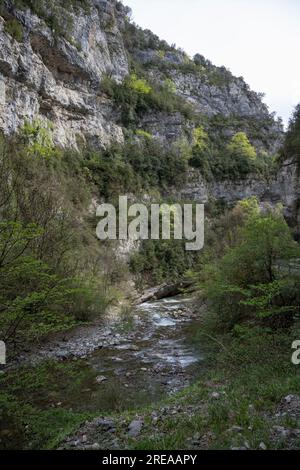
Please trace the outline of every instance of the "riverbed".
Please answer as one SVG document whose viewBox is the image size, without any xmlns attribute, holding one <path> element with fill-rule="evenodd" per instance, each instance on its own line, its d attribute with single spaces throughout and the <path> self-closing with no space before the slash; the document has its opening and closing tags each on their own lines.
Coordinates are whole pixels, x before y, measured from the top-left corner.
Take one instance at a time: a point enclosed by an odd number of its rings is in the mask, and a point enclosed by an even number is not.
<svg viewBox="0 0 300 470">
<path fill-rule="evenodd" d="M 3 374 L 5 393 L 14 392 L 22 407 L 33 406 L 31 413 L 43 422 L 43 416 L 64 416 L 64 413 L 86 414 L 90 416 L 105 416 L 116 412 L 138 410 L 164 399 L 196 381 L 204 367 L 205 361 L 198 342 L 193 340 L 200 327 L 199 311 L 193 299 L 180 296 L 156 301 L 143 303 L 136 306 L 111 324 L 96 324 L 81 328 L 64 337 L 51 342 L 23 357 L 21 363 Z M 30 442 L 31 418 L 24 411 L 25 435 L 23 425 L 13 423 L 15 421 L 7 418 L 2 424 L 5 437 L 2 441 L 3 448 L 31 448 L 36 445 L 44 447 L 48 445 L 46 438 L 36 436 L 34 442 Z"/>
</svg>

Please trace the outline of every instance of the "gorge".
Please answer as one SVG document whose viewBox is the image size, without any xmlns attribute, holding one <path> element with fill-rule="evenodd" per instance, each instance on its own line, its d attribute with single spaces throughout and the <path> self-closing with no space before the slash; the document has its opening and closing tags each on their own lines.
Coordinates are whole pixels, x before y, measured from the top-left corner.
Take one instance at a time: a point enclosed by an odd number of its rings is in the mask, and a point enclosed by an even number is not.
<svg viewBox="0 0 300 470">
<path fill-rule="evenodd" d="M 299 136 L 300 111 L 297 107 L 286 133 L 281 122 L 263 102 L 263 95 L 251 90 L 243 78 L 197 54 L 193 57 L 132 22 L 130 9 L 118 0 L 0 0 L 0 338 L 7 346 L 7 365 L 0 365 L 1 404 L 0 447 L 6 449 L 76 449 L 87 450 L 116 449 L 229 449 L 300 448 L 300 375 L 290 361 L 292 341 L 296 340 L 299 329 L 299 241 L 300 231 Z M 188 204 L 192 210 L 198 204 L 205 204 L 205 249 L 188 252 L 184 240 L 117 240 L 117 226 L 113 240 L 96 239 L 97 208 L 105 203 L 117 207 L 120 196 L 126 197 L 131 204 Z"/>
</svg>

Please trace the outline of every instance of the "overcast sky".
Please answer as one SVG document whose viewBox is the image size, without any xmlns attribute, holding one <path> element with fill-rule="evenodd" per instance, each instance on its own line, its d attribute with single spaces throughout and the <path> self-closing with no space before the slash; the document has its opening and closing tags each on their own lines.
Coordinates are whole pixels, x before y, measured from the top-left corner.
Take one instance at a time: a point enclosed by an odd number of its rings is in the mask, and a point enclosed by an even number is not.
<svg viewBox="0 0 300 470">
<path fill-rule="evenodd" d="M 300 101 L 300 61 L 299 57 L 300 37 L 300 0 L 123 0 L 123 3 L 131 7 L 133 11 L 133 20 L 142 27 L 150 29 L 163 39 L 182 48 L 192 57 L 197 51 L 217 65 L 225 65 L 235 75 L 243 77 L 253 90 L 266 93 L 265 100 L 271 111 L 275 111 L 287 123 L 294 106 Z"/>
</svg>

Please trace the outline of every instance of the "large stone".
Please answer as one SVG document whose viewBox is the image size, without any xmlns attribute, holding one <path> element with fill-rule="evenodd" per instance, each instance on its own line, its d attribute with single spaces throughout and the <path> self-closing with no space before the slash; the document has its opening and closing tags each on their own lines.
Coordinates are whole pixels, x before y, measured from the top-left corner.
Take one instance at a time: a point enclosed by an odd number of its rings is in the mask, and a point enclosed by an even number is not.
<svg viewBox="0 0 300 470">
<path fill-rule="evenodd" d="M 140 419 L 136 419 L 131 422 L 128 428 L 128 435 L 131 437 L 137 437 L 141 432 L 143 425 L 143 421 Z"/>
</svg>

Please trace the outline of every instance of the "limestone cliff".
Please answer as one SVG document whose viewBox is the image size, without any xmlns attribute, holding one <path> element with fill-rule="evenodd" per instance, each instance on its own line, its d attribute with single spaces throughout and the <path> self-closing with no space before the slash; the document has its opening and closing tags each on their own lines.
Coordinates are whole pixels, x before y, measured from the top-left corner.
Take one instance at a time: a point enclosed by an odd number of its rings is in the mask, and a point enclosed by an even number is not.
<svg viewBox="0 0 300 470">
<path fill-rule="evenodd" d="M 66 2 L 55 0 L 47 2 L 2 1 L 0 27 L 0 128 L 6 133 L 15 132 L 25 119 L 46 118 L 53 122 L 56 142 L 64 146 L 76 146 L 77 140 L 103 146 L 115 141 L 122 142 L 123 134 L 118 115 L 118 110 L 102 91 L 100 86 L 103 78 L 108 76 L 120 82 L 129 74 L 132 62 L 138 63 L 152 80 L 163 82 L 167 79 L 174 83 L 175 92 L 192 105 L 195 111 L 209 118 L 219 114 L 226 118 L 237 115 L 241 120 L 239 128 L 246 129 L 251 119 L 259 123 L 260 130 L 270 148 L 276 148 L 282 129 L 280 124 L 274 120 L 261 100 L 261 96 L 250 90 L 242 78 L 237 78 L 224 68 L 217 68 L 198 54 L 193 61 L 183 52 L 161 41 L 149 31 L 143 31 L 129 21 L 127 8 L 115 0 L 93 0 L 81 2 L 69 2 L 70 8 L 66 8 Z M 179 138 L 185 131 L 187 124 L 180 114 L 146 113 L 141 120 L 140 126 L 164 138 Z M 262 146 L 262 138 L 260 134 L 255 143 Z M 228 122 L 226 132 L 234 132 Z M 45 7 L 33 8 L 33 4 L 40 4 Z"/>
<path fill-rule="evenodd" d="M 138 117 L 137 128 L 149 132 L 155 137 L 166 141 L 184 138 L 191 140 L 193 130 L 203 118 L 211 132 L 226 138 L 241 130 L 245 131 L 256 148 L 273 154 L 282 142 L 283 130 L 281 122 L 276 120 L 262 101 L 262 96 L 251 90 L 242 77 L 236 78 L 224 67 L 216 67 L 198 53 L 192 60 L 183 52 L 161 40 L 151 32 L 142 30 L 130 21 L 129 9 L 117 0 L 97 0 L 71 1 L 54 0 L 34 2 L 30 0 L 1 0 L 0 5 L 0 129 L 7 134 L 13 134 L 26 120 L 47 119 L 53 123 L 54 139 L 58 145 L 75 148 L 83 144 L 104 147 L 116 142 L 123 143 L 126 133 L 118 104 L 103 91 L 101 84 L 106 77 L 120 84 L 129 74 L 140 70 L 150 81 L 171 86 L 175 94 L 192 108 L 195 117 L 187 117 L 179 110 L 169 111 L 148 110 Z M 181 195 L 197 200 L 206 200 L 211 197 L 224 199 L 229 202 L 255 194 L 267 201 L 283 200 L 287 214 L 297 219 L 299 212 L 299 187 L 295 168 L 287 165 L 272 181 L 266 182 L 261 179 L 249 178 L 245 181 L 218 181 L 207 183 L 198 171 L 191 171 L 189 182 Z"/>
<path fill-rule="evenodd" d="M 112 104 L 98 91 L 103 74 L 109 74 L 117 80 L 122 80 L 125 75 L 129 73 L 127 56 L 122 39 L 122 27 L 126 18 L 123 8 L 118 9 L 116 2 L 94 1 L 88 11 L 82 8 L 72 9 L 65 13 L 63 7 L 55 14 L 66 15 L 62 19 L 62 33 L 50 28 L 47 16 L 40 18 L 25 6 L 21 9 L 16 7 L 18 2 L 5 2 L 0 21 L 0 128 L 6 133 L 15 132 L 25 119 L 46 118 L 53 122 L 55 139 L 58 144 L 65 146 L 75 146 L 79 138 L 98 145 L 106 145 L 114 141 L 123 141 L 122 129 L 116 124 Z M 18 25 L 22 33 L 22 38 L 16 38 L 10 28 L 11 23 Z"/>
</svg>

